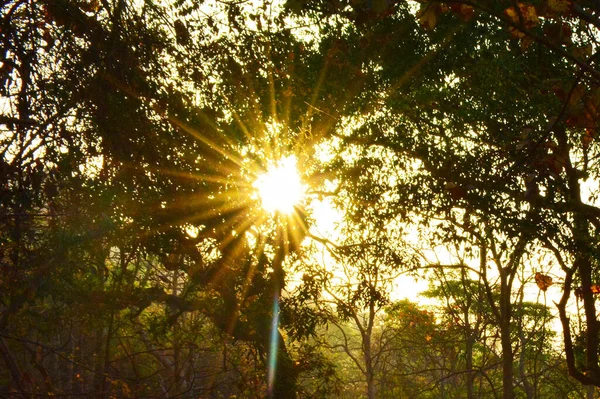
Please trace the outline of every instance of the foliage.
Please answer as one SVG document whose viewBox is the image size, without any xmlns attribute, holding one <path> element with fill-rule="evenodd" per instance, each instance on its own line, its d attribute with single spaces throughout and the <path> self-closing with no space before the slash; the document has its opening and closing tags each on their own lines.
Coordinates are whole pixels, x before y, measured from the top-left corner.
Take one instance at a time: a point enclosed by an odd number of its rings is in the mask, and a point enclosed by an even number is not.
<svg viewBox="0 0 600 399">
<path fill-rule="evenodd" d="M 97 0 L 10 0 L 0 7 L 0 352 L 0 393 L 31 398 L 38 395 L 272 397 L 324 396 L 344 393 L 340 381 L 356 380 L 368 386 L 367 395 L 428 397 L 473 397 L 476 378 L 481 395 L 541 397 L 562 384 L 561 396 L 580 395 L 563 370 L 582 383 L 600 386 L 600 322 L 597 315 L 600 212 L 592 185 L 599 180 L 597 129 L 600 73 L 597 66 L 598 5 L 585 0 L 487 1 L 340 1 L 292 0 L 283 3 Z M 263 211 L 251 185 L 273 160 L 295 154 L 310 192 L 290 216 Z M 429 294 L 446 302 L 439 316 L 408 302 L 392 302 L 390 288 L 396 275 L 422 266 L 433 270 L 439 284 Z M 523 299 L 527 283 L 543 291 L 562 290 L 557 305 L 567 363 L 561 364 L 543 322 L 551 320 L 546 307 Z M 440 245 L 458 249 L 463 275 L 451 274 L 452 267 L 420 260 L 410 242 L 410 230 L 418 231 L 421 247 Z M 312 204 L 327 199 L 344 215 L 335 240 L 317 236 Z M 356 368 L 351 375 L 335 369 L 330 351 L 337 337 Z M 541 254 L 553 257 L 553 267 L 526 269 Z M 567 311 L 581 303 L 584 321 L 576 329 Z M 333 273 L 314 254 L 324 250 L 342 274 Z M 269 367 L 276 363 L 275 383 L 266 381 Z M 327 325 L 338 333 L 328 341 L 322 334 Z"/>
</svg>

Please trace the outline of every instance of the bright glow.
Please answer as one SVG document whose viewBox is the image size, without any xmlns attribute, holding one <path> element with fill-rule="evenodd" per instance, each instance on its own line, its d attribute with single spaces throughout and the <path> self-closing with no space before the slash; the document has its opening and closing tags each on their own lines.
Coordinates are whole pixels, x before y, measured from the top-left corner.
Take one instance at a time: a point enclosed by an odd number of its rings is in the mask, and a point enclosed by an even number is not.
<svg viewBox="0 0 600 399">
<path fill-rule="evenodd" d="M 301 201 L 304 195 L 305 188 L 300 179 L 297 168 L 297 161 L 295 156 L 291 156 L 283 158 L 272 167 L 268 169 L 266 173 L 258 177 L 254 185 L 258 192 L 264 208 L 270 212 L 280 212 L 288 214 L 292 213 L 295 205 Z"/>
</svg>

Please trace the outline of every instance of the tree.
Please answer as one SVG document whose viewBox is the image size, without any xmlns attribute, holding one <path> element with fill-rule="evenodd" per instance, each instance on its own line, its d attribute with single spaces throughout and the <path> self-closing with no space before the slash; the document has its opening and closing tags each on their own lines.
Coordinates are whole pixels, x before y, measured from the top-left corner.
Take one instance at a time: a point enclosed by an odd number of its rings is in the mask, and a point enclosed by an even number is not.
<svg viewBox="0 0 600 399">
<path fill-rule="evenodd" d="M 486 352 L 494 353 L 493 348 L 487 347 L 486 337 L 494 324 L 492 314 L 484 286 L 479 280 L 473 280 L 469 278 L 470 272 L 464 265 L 456 265 L 459 271 L 446 268 L 437 264 L 433 272 L 440 284 L 423 293 L 428 297 L 437 298 L 443 304 L 440 323 L 445 323 L 463 338 L 459 340 L 464 343 L 464 374 L 467 398 L 482 396 L 481 391 L 475 396 L 475 384 L 478 376 L 481 381 L 479 391 L 484 383 L 490 381 L 488 369 L 496 367 L 494 363 L 497 359 L 487 357 Z M 479 345 L 479 356 L 476 352 L 476 345 Z M 496 396 L 495 388 L 492 384 L 491 388 Z M 476 359 L 479 359 L 480 364 L 476 364 Z"/>
<path fill-rule="evenodd" d="M 182 335 L 188 314 L 199 315 L 229 336 L 247 343 L 258 353 L 257 363 L 265 365 L 270 341 L 273 300 L 285 286 L 284 261 L 296 251 L 306 229 L 302 212 L 296 212 L 295 225 L 283 223 L 275 227 L 259 209 L 248 188 L 266 162 L 264 148 L 251 149 L 269 134 L 264 132 L 273 120 L 254 111 L 271 109 L 266 94 L 271 81 L 266 76 L 254 85 L 240 85 L 240 78 L 269 69 L 266 50 L 248 51 L 268 43 L 276 49 L 277 62 L 298 45 L 289 33 L 254 36 L 242 23 L 250 12 L 233 6 L 214 9 L 216 15 L 204 17 L 197 4 L 178 4 L 171 15 L 167 6 L 148 1 L 139 6 L 121 0 L 112 2 L 12 1 L 2 6 L 3 32 L 2 95 L 9 107 L 1 120 L 6 129 L 2 137 L 2 211 L 3 276 L 1 319 L 2 356 L 17 392 L 27 395 L 37 392 L 14 355 L 24 349 L 4 344 L 4 338 L 61 353 L 62 340 L 53 343 L 23 335 L 12 319 L 24 316 L 39 303 L 58 311 L 79 302 L 87 312 L 99 303 L 89 320 L 76 322 L 79 336 L 94 334 L 94 344 L 85 350 L 95 362 L 77 366 L 92 369 L 92 376 L 81 383 L 86 392 L 102 398 L 123 387 L 121 355 L 127 348 L 116 343 L 126 331 L 138 336 L 148 351 L 159 354 L 158 338 L 145 337 L 136 320 L 152 321 L 170 330 L 168 341 L 174 347 L 155 359 L 171 373 L 173 385 L 160 382 L 163 394 L 183 394 L 198 389 L 187 367 L 195 352 Z M 295 397 L 298 373 L 280 334 L 275 397 Z M 218 34 L 215 18 L 225 16 L 230 31 L 239 41 Z M 256 151 L 256 162 L 241 162 L 245 151 Z M 265 7 L 257 18 L 276 24 Z M 248 126 L 261 126 L 255 137 L 246 136 Z M 56 313 L 61 321 L 71 321 L 69 311 Z M 245 241 L 246 233 L 255 234 L 254 246 Z M 140 357 L 126 355 L 136 369 Z M 242 54 L 242 50 L 250 56 L 237 60 L 229 54 Z M 219 91 L 213 91 L 211 80 L 219 82 Z M 281 152 L 294 150 L 282 143 Z"/>
<path fill-rule="evenodd" d="M 463 338 L 458 340 L 457 345 L 463 348 L 466 377 L 464 383 L 467 396 L 476 397 L 498 395 L 493 383 L 500 381 L 501 360 L 504 359 L 502 351 L 498 351 L 496 340 L 502 333 L 492 311 L 493 304 L 489 303 L 483 284 L 476 280 L 465 279 L 465 267 L 452 270 L 434 269 L 439 278 L 439 283 L 426 292 L 427 296 L 440 298 L 441 307 L 438 311 L 439 323 L 445 324 Z M 575 384 L 573 380 L 565 379 L 566 369 L 562 359 L 563 355 L 553 345 L 555 333 L 549 326 L 553 317 L 550 313 L 550 309 L 543 304 L 523 301 L 525 285 L 532 282 L 521 280 L 513 302 L 513 323 L 516 327 L 510 331 L 510 337 L 513 355 L 511 359 L 514 369 L 513 383 L 515 395 L 523 395 L 528 398 L 543 397 L 550 395 L 568 397 L 571 393 L 583 397 L 583 388 Z M 490 382 L 491 392 L 482 393 L 480 389 Z M 494 290 L 494 296 L 498 297 L 498 290 Z"/>
<path fill-rule="evenodd" d="M 560 305 L 569 373 L 583 383 L 594 383 L 597 366 L 597 342 L 595 302 L 591 288 L 594 284 L 594 243 L 597 208 L 591 203 L 585 202 L 580 183 L 596 169 L 589 155 L 595 151 L 594 133 L 596 128 L 593 94 L 596 90 L 598 73 L 594 65 L 595 31 L 594 5 L 583 2 L 542 2 L 536 7 L 528 2 L 510 6 L 497 2 L 422 2 L 417 20 L 428 33 L 426 39 L 411 26 L 406 4 L 402 2 L 374 5 L 363 3 L 348 5 L 329 3 L 327 8 L 315 2 L 305 2 L 299 12 L 341 16 L 350 24 L 352 33 L 345 36 L 347 49 L 360 45 L 356 37 L 380 43 L 370 61 L 380 67 L 376 88 L 379 98 L 371 103 L 374 110 L 361 118 L 359 126 L 337 136 L 345 142 L 368 147 L 383 147 L 413 160 L 415 166 L 398 190 L 401 194 L 397 214 L 405 215 L 408 203 L 426 221 L 460 208 L 468 214 L 477 210 L 493 221 L 494 228 L 510 237 L 527 237 L 554 252 L 565 274 L 566 288 Z M 586 298 L 589 333 L 585 376 L 574 364 L 567 309 L 573 283 L 580 280 Z M 414 58 L 408 59 L 400 48 L 416 41 L 420 44 Z M 563 253 L 569 253 L 570 261 L 562 262 Z M 556 97 L 547 96 L 554 90 Z"/>
<path fill-rule="evenodd" d="M 393 337 L 388 344 L 384 356 L 385 371 L 381 381 L 383 397 L 393 397 L 406 398 L 411 397 L 434 398 L 460 397 L 463 393 L 462 387 L 458 381 L 460 379 L 459 360 L 454 332 L 437 323 L 434 313 L 419 305 L 406 300 L 393 302 L 386 310 L 385 330 L 389 336 Z"/>
<path fill-rule="evenodd" d="M 388 243 L 363 239 L 373 221 L 379 230 L 412 222 L 421 229 L 435 229 L 447 242 L 461 238 L 447 229 L 456 229 L 492 254 L 501 278 L 497 312 L 505 353 L 511 353 L 515 271 L 528 251 L 551 250 L 564 275 L 563 299 L 558 303 L 569 373 L 583 383 L 599 385 L 598 322 L 596 312 L 598 210 L 594 199 L 586 200 L 585 179 L 598 180 L 596 129 L 598 96 L 596 4 L 587 1 L 489 2 L 421 2 L 418 14 L 410 2 L 289 1 L 284 7 L 266 2 L 256 9 L 242 4 L 108 0 L 14 0 L 0 6 L 0 94 L 2 98 L 0 156 L 0 352 L 10 390 L 27 397 L 48 393 L 124 396 L 135 384 L 143 394 L 180 395 L 214 392 L 267 392 L 276 397 L 297 397 L 303 374 L 328 378 L 331 369 L 325 361 L 304 362 L 321 313 L 288 290 L 290 265 L 306 260 L 305 240 L 311 227 L 310 208 L 301 203 L 290 217 L 274 217 L 261 210 L 251 183 L 270 161 L 292 154 L 297 157 L 314 195 L 332 195 L 345 202 L 346 221 L 356 229 L 355 240 L 378 248 L 367 264 L 384 264 Z M 196 380 L 198 364 L 214 364 L 221 359 L 226 365 L 220 381 L 239 381 L 239 391 Z M 575 342 L 567 310 L 575 293 L 584 304 L 584 347 Z M 210 355 L 202 356 L 189 332 L 200 321 L 209 324 Z M 387 293 L 365 283 L 358 295 L 369 310 L 381 307 Z M 254 366 L 267 367 L 269 352 L 277 361 L 275 384 L 269 387 Z M 505 361 L 504 397 L 512 397 L 511 362 Z M 53 319 L 71 327 L 68 332 L 38 321 Z M 151 351 L 148 371 L 140 365 Z M 358 255 L 350 251 L 339 256 L 355 259 Z M 76 349 L 87 335 L 94 338 Z M 145 336 L 146 325 L 157 334 Z"/>
<path fill-rule="evenodd" d="M 329 325 L 337 330 L 335 339 L 329 338 L 325 344 L 335 352 L 343 352 L 362 375 L 361 381 L 366 387 L 366 397 L 371 398 L 378 398 L 377 388 L 381 370 L 381 359 L 388 346 L 390 338 L 380 331 L 378 326 L 382 319 L 385 306 L 389 303 L 390 288 L 398 275 L 411 268 L 415 262 L 415 257 L 403 247 L 394 229 L 381 223 L 382 219 L 368 218 L 375 223 L 364 222 L 358 230 L 353 224 L 342 228 L 345 237 L 343 242 L 336 244 L 326 242 L 325 250 L 329 250 L 335 264 L 324 263 L 303 265 L 305 284 L 297 289 L 307 292 L 312 289 L 313 296 L 311 300 L 322 313 L 329 316 L 327 320 Z M 314 290 L 315 284 L 318 289 Z"/>
</svg>

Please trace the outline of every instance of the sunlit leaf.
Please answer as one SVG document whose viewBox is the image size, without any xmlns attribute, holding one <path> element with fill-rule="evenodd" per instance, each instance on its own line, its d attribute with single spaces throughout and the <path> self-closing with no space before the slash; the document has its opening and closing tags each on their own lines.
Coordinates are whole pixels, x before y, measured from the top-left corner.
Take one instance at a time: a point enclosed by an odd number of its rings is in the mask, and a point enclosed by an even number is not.
<svg viewBox="0 0 600 399">
<path fill-rule="evenodd" d="M 574 292 L 577 299 L 582 299 L 584 298 L 584 290 L 582 286 L 576 288 Z M 590 286 L 590 292 L 595 295 L 596 295 L 600 294 L 600 285 L 598 284 L 594 284 Z"/>
<path fill-rule="evenodd" d="M 564 14 L 568 12 L 569 12 L 573 5 L 573 1 L 571 0 L 547 0 L 547 5 L 549 9 L 550 10 L 555 13 L 560 14 Z"/>
<path fill-rule="evenodd" d="M 424 29 L 429 30 L 433 30 L 437 24 L 440 14 L 445 10 L 439 2 L 430 2 L 428 3 L 423 3 L 417 15 L 420 24 Z"/>
<path fill-rule="evenodd" d="M 533 5 L 526 3 L 518 3 L 518 9 L 512 6 L 505 9 L 504 14 L 512 23 L 527 29 L 531 29 L 539 24 L 539 19 L 535 8 Z M 521 38 L 525 37 L 525 33 L 521 29 L 511 26 L 508 29 L 512 38 Z"/>
<path fill-rule="evenodd" d="M 552 279 L 550 276 L 537 272 L 535 275 L 535 281 L 537 285 L 540 289 L 541 290 L 545 292 L 552 284 Z"/>
</svg>

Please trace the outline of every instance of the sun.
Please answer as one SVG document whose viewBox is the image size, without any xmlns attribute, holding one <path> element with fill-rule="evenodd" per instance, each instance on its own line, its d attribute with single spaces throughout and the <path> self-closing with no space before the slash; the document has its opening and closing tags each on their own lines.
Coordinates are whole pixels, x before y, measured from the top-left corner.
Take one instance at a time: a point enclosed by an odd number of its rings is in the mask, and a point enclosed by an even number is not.
<svg viewBox="0 0 600 399">
<path fill-rule="evenodd" d="M 281 159 L 268 168 L 266 172 L 258 177 L 253 185 L 257 190 L 264 209 L 273 213 L 279 212 L 285 214 L 291 214 L 294 210 L 295 205 L 299 204 L 303 198 L 305 193 L 305 187 L 300 178 L 297 167 L 297 161 L 296 157 L 292 155 Z"/>
</svg>

